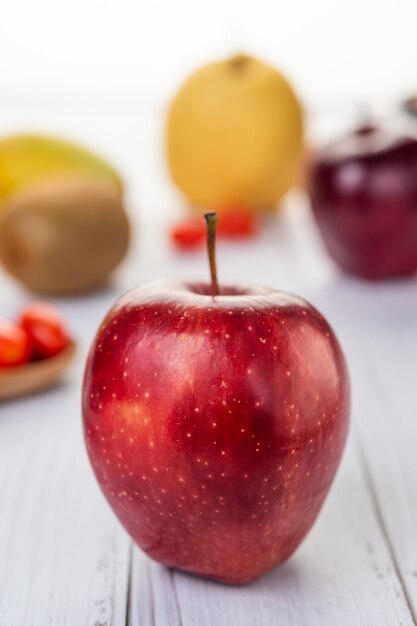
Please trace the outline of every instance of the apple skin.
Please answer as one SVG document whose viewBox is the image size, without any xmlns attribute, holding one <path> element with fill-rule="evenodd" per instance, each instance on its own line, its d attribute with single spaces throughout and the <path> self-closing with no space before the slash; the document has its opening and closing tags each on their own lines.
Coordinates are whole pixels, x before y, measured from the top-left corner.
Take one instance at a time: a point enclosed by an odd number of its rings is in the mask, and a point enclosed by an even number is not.
<svg viewBox="0 0 417 626">
<path fill-rule="evenodd" d="M 365 279 L 378 280 L 411 275 L 417 271 L 417 139 L 368 125 L 318 151 L 312 161 L 309 177 L 309 192 L 314 213 L 329 253 L 339 266 L 347 272 Z"/>
<path fill-rule="evenodd" d="M 206 283 L 150 283 L 125 294 L 104 319 L 92 346 L 85 371 L 83 405 L 85 441 L 94 472 L 107 500 L 133 539 L 150 557 L 166 565 L 227 583 L 242 584 L 253 580 L 288 558 L 302 541 L 316 519 L 338 467 L 348 431 L 349 411 L 349 380 L 342 351 L 328 323 L 312 306 L 295 296 L 274 290 L 224 287 L 221 295 L 213 298 Z"/>
</svg>

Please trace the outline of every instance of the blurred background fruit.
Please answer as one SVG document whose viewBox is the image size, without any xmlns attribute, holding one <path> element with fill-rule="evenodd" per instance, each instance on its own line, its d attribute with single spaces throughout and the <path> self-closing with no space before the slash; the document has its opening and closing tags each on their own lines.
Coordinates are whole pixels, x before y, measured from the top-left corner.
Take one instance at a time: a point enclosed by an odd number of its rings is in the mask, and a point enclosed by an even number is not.
<svg viewBox="0 0 417 626">
<path fill-rule="evenodd" d="M 282 74 L 272 67 L 250 56 L 240 55 L 224 61 L 209 64 L 196 71 L 183 85 L 170 105 L 166 129 L 166 148 L 168 164 L 173 180 L 193 206 L 219 210 L 222 206 L 239 205 L 251 212 L 273 209 L 288 190 L 299 182 L 303 153 L 303 116 L 300 104 L 290 84 Z"/>
<path fill-rule="evenodd" d="M 217 237 L 239 240 L 254 236 L 258 232 L 259 226 L 259 221 L 257 217 L 246 212 L 238 208 L 224 207 L 220 212 L 218 220 L 217 233 Z M 175 224 L 171 231 L 171 242 L 178 248 L 184 250 L 192 250 L 200 247 L 206 241 L 206 225 L 203 216 L 189 216 Z"/>
<path fill-rule="evenodd" d="M 336 139 L 332 143 L 317 151 L 313 158 L 310 173 L 309 190 L 313 209 L 326 246 L 333 259 L 346 271 L 361 277 L 375 280 L 415 274 L 417 267 L 417 138 L 411 134 L 405 134 L 396 130 L 394 123 L 385 127 L 365 126 Z"/>
<path fill-rule="evenodd" d="M 417 115 L 417 96 L 413 95 L 403 101 L 403 110 L 410 116 L 416 119 Z"/>
<path fill-rule="evenodd" d="M 16 322 L 11 322 L 0 318 L 0 401 L 27 394 L 51 386 L 59 380 L 73 359 L 76 349 L 76 344 L 68 334 L 67 327 L 63 314 L 56 306 L 48 302 L 36 301 L 28 304 L 21 312 Z"/>
<path fill-rule="evenodd" d="M 28 361 L 31 355 L 31 346 L 29 337 L 25 330 L 20 327 L 16 324 L 0 318 L 0 367 L 9 367 L 22 364 Z"/>
<path fill-rule="evenodd" d="M 32 348 L 32 354 L 34 359 L 42 359 L 51 357 L 62 351 L 70 342 L 63 315 L 59 309 L 54 305 L 48 302 L 31 302 L 21 313 L 19 319 L 19 325 L 29 336 Z"/>
<path fill-rule="evenodd" d="M 111 272 L 123 258 L 128 247 L 129 225 L 119 191 L 113 183 L 78 174 L 53 178 L 36 183 L 13 195 L 5 205 L 0 220 L 0 260 L 9 273 L 31 290 L 42 293 L 67 295 L 91 289 L 104 283 Z"/>
<path fill-rule="evenodd" d="M 113 184 L 117 189 L 122 190 L 122 183 L 118 174 L 105 160 L 86 149 L 71 142 L 56 138 L 33 134 L 22 134 L 7 137 L 0 140 L 0 202 L 16 191 L 30 184 L 59 173 L 85 173 Z"/>
</svg>

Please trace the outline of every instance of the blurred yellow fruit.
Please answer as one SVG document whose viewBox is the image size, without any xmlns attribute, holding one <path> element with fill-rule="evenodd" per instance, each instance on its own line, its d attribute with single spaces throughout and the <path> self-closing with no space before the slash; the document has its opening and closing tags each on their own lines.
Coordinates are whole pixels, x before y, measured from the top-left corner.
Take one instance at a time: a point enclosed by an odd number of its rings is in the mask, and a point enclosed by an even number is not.
<svg viewBox="0 0 417 626">
<path fill-rule="evenodd" d="M 232 205 L 255 211 L 273 208 L 286 192 L 299 181 L 303 151 L 303 116 L 301 107 L 294 92 L 286 79 L 275 69 L 252 57 L 240 55 L 225 61 L 210 64 L 196 71 L 182 87 L 171 104 L 168 115 L 166 134 L 166 144 L 168 163 L 174 181 L 192 204 L 206 208 L 219 208 Z"/>
<path fill-rule="evenodd" d="M 13 193 L 29 184 L 49 177 L 54 174 L 82 173 L 91 175 L 114 184 L 121 191 L 122 185 L 120 178 L 110 165 L 98 156 L 79 146 L 63 140 L 47 136 L 22 134 L 6 137 L 0 141 L 0 201 L 5 199 Z"/>
</svg>

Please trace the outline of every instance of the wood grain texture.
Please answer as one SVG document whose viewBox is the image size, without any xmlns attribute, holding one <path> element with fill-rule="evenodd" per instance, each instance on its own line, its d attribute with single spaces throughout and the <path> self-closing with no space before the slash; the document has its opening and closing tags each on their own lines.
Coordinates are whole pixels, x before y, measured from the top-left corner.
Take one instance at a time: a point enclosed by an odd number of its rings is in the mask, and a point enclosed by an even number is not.
<svg viewBox="0 0 417 626">
<path fill-rule="evenodd" d="M 227 587 L 164 569 L 133 548 L 99 492 L 87 460 L 82 439 L 79 400 L 83 362 L 93 333 L 113 300 L 122 291 L 136 283 L 164 276 L 209 276 L 204 252 L 183 256 L 167 246 L 167 224 L 178 215 L 180 204 L 164 177 L 158 140 L 162 120 L 157 114 L 103 114 L 66 111 L 30 110 L 23 108 L 0 112 L 0 130 L 30 123 L 80 137 L 112 154 L 128 178 L 128 205 L 139 214 L 132 253 L 110 289 L 85 297 L 60 301 L 80 346 L 76 364 L 65 383 L 45 392 L 0 405 L 0 626 L 261 626 L 416 625 L 417 599 L 417 414 L 416 384 L 417 342 L 417 290 L 413 281 L 371 286 L 340 275 L 326 257 L 304 202 L 297 197 L 278 219 L 271 219 L 258 240 L 240 244 L 224 243 L 218 247 L 219 281 L 260 283 L 302 294 L 323 312 L 335 328 L 347 355 L 353 388 L 353 425 L 348 450 L 330 495 L 310 536 L 290 561 L 251 586 L 240 588 Z M 0 314 L 13 316 L 29 296 L 0 272 Z"/>
<path fill-rule="evenodd" d="M 362 462 L 368 477 L 368 483 L 373 495 L 381 526 L 385 533 L 416 621 L 417 610 L 417 456 L 415 452 L 417 443 L 417 404 L 415 390 L 415 380 L 417 361 L 417 334 L 415 327 L 417 316 L 417 295 L 412 284 L 404 284 L 401 289 L 393 285 L 382 291 L 378 288 L 371 294 L 365 293 L 353 295 L 350 300 L 356 311 L 355 323 L 340 325 L 348 344 L 356 343 L 356 349 L 349 351 L 356 384 L 356 406 L 361 415 L 356 422 L 361 446 Z M 359 328 L 354 339 L 352 330 L 353 326 Z"/>
<path fill-rule="evenodd" d="M 0 623 L 6 625 L 50 626 L 63 625 L 124 626 L 129 559 L 129 542 L 106 506 L 92 478 L 81 442 L 78 394 L 71 389 L 78 389 L 78 376 L 72 385 L 1 406 L 0 479 Z"/>
</svg>

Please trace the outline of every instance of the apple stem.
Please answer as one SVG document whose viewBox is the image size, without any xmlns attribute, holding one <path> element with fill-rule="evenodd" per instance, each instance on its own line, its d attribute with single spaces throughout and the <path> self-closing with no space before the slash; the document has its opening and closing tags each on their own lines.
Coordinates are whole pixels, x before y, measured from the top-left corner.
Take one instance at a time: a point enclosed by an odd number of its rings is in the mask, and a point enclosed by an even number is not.
<svg viewBox="0 0 417 626">
<path fill-rule="evenodd" d="M 219 295 L 219 289 L 217 275 L 215 252 L 216 233 L 218 221 L 218 217 L 216 212 L 206 212 L 204 216 L 207 228 L 207 246 L 209 258 L 211 278 L 211 293 L 213 297 Z"/>
</svg>

